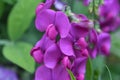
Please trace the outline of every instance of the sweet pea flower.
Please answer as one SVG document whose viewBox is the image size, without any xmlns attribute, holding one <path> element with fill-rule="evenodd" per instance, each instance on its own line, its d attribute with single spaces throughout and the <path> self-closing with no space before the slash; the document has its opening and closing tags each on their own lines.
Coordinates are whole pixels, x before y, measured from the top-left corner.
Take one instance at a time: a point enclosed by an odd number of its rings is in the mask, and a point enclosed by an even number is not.
<svg viewBox="0 0 120 80">
<path fill-rule="evenodd" d="M 100 28 L 102 29 L 101 32 L 96 32 L 98 31 L 94 29 L 93 22 L 88 19 L 85 15 L 81 14 L 78 15 L 71 12 L 71 15 L 68 16 L 73 20 L 71 20 L 71 24 L 66 14 L 63 13 L 65 12 L 60 11 L 56 11 L 49 9 L 54 3 L 55 0 L 46 0 L 46 2 L 44 3 L 40 3 L 37 8 L 36 11 L 36 16 L 35 23 L 37 30 L 39 30 L 41 32 L 45 32 L 42 38 L 36 44 L 32 49 L 31 52 L 31 54 L 37 63 L 42 63 L 40 67 L 36 70 L 35 76 L 35 80 L 70 80 L 70 77 L 67 71 L 67 69 L 71 70 L 73 73 L 76 79 L 77 80 L 84 80 L 85 78 L 86 67 L 86 63 L 88 59 L 89 54 L 91 58 L 95 58 L 97 55 L 98 54 L 109 55 L 110 48 L 111 44 L 110 46 L 111 39 L 110 41 L 110 36 L 107 32 L 114 30 L 117 25 L 116 26 L 117 20 L 119 23 L 118 13 L 117 9 L 118 7 L 118 3 L 115 2 L 118 0 L 112 1 L 114 0 L 108 1 L 108 5 L 106 0 L 104 4 L 100 6 L 99 11 L 99 17 L 100 15 L 99 23 L 101 27 Z M 89 4 L 91 0 L 84 0 L 84 4 L 87 5 Z M 58 5 L 60 1 L 61 0 L 56 0 L 55 7 L 57 3 Z M 111 4 L 111 6 L 113 6 L 113 11 L 109 8 Z M 63 7 L 63 3 L 62 6 L 61 4 L 57 6 L 61 6 Z M 114 2 L 117 5 L 113 5 Z"/>
<path fill-rule="evenodd" d="M 35 80 L 70 80 L 69 77 L 68 73 L 66 69 L 63 65 L 59 64 L 61 65 L 57 65 L 54 69 L 47 68 L 47 67 L 43 65 L 38 68 L 35 75 Z"/>
<path fill-rule="evenodd" d="M 120 19 L 119 15 L 120 11 L 120 6 L 118 0 L 105 0 L 103 5 L 100 6 L 98 12 L 100 17 L 99 21 L 100 25 L 100 28 L 105 32 L 110 32 L 116 30 L 120 24 Z M 112 10 L 111 8 L 112 6 Z"/>
<path fill-rule="evenodd" d="M 38 7 L 36 12 L 37 12 L 35 23 L 37 29 L 42 32 L 46 32 L 44 31 L 48 32 L 49 29 L 54 29 L 54 33 L 58 33 L 61 35 L 59 36 L 63 38 L 66 37 L 68 35 L 71 25 L 67 16 L 66 17 L 66 13 L 65 15 L 62 11 L 57 11 L 51 10 L 46 8 L 46 5 L 40 4 Z M 50 37 L 54 35 L 53 34 L 49 35 L 46 36 Z M 48 27 L 51 26 L 51 28 Z M 40 5 L 40 9 L 39 7 Z"/>
<path fill-rule="evenodd" d="M 85 39 L 85 38 L 88 34 L 90 29 L 89 22 L 86 18 L 85 16 L 81 15 L 79 15 L 80 22 L 78 23 L 73 23 L 75 22 L 71 23 L 72 27 L 71 27 L 69 35 L 65 38 L 61 38 L 60 41 L 60 48 L 61 50 L 65 55 L 79 57 L 81 55 L 87 54 L 86 50 L 84 53 L 84 51 L 87 47 L 88 44 L 87 43 Z M 83 53 L 85 54 L 80 54 Z"/>
<path fill-rule="evenodd" d="M 81 15 L 79 15 L 80 19 L 80 22 L 78 23 L 74 23 L 74 22 L 71 24 L 72 26 L 70 30 L 70 31 L 69 35 L 65 38 L 61 38 L 59 42 L 60 49 L 64 55 L 68 56 L 66 59 L 66 57 L 64 58 L 68 61 L 64 61 L 63 64 L 72 71 L 76 78 L 76 80 L 84 80 L 84 76 L 86 71 L 86 62 L 88 58 L 88 56 L 89 54 L 87 49 L 88 45 L 87 40 L 86 42 L 86 37 L 88 34 L 90 29 L 89 22 L 85 16 Z"/>
<path fill-rule="evenodd" d="M 96 30 L 93 29 L 90 33 L 89 39 L 91 39 L 89 41 L 90 45 L 89 43 L 90 46 L 88 48 L 91 58 L 96 58 L 97 54 L 99 53 L 107 56 L 107 54 L 108 56 L 110 52 L 111 42 L 110 34 L 103 32 L 97 33 Z"/>
<path fill-rule="evenodd" d="M 45 66 L 52 69 L 56 67 L 57 64 L 61 61 L 62 57 L 62 53 L 59 48 L 57 44 L 54 44 L 46 50 L 44 57 L 44 62 Z"/>
<path fill-rule="evenodd" d="M 31 52 L 31 56 L 33 56 L 34 60 L 38 63 L 42 63 L 43 61 L 44 55 L 45 53 L 48 48 L 49 47 L 54 44 L 54 41 L 49 39 L 46 35 L 45 33 L 42 38 L 38 41 L 34 47 L 32 48 L 30 54 Z"/>
<path fill-rule="evenodd" d="M 91 29 L 89 36 L 89 44 L 88 48 L 91 58 L 96 58 L 98 51 L 98 47 L 97 49 L 98 45 L 98 34 L 96 30 L 95 29 Z"/>
<path fill-rule="evenodd" d="M 109 56 L 111 44 L 111 39 L 110 34 L 102 32 L 102 33 L 99 34 L 98 39 L 99 43 L 98 41 L 98 48 L 100 53 L 107 56 L 108 54 Z"/>
<path fill-rule="evenodd" d="M 76 78 L 76 80 L 84 80 L 85 76 L 86 68 L 86 64 L 88 57 L 87 56 L 83 56 L 85 57 L 81 57 L 74 60 L 76 61 L 74 61 L 71 69 Z"/>
<path fill-rule="evenodd" d="M 56 0 L 46 0 L 46 2 L 45 3 L 41 3 L 37 6 L 36 11 L 36 15 L 40 12 L 41 12 L 46 9 L 49 9 L 55 1 Z"/>
<path fill-rule="evenodd" d="M 0 80 L 18 80 L 18 78 L 15 72 L 11 70 L 7 69 L 3 67 L 0 67 Z"/>
</svg>

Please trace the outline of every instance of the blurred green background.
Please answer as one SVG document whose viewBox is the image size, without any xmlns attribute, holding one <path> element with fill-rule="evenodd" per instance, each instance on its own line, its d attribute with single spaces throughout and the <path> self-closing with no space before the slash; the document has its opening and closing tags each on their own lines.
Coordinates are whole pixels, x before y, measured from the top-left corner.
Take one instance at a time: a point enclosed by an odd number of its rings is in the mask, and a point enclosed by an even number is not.
<svg viewBox="0 0 120 80">
<path fill-rule="evenodd" d="M 45 0 L 0 0 L 0 66 L 5 66 L 3 67 L 9 68 L 13 70 L 17 73 L 19 80 L 33 80 L 34 76 L 35 69 L 37 68 L 38 64 L 36 64 L 30 55 L 30 50 L 35 43 L 41 38 L 42 35 L 43 34 L 38 31 L 35 28 L 34 19 L 35 21 L 35 9 L 38 4 Z M 114 31 L 116 32 L 111 33 L 112 40 L 111 55 L 107 57 L 102 56 L 98 56 L 95 60 L 92 60 L 92 66 L 93 76 L 93 80 L 110 80 L 108 71 L 105 65 L 107 65 L 112 75 L 113 80 L 120 80 L 120 39 L 119 34 L 120 36 L 120 30 Z M 90 6 L 86 7 L 82 5 L 84 4 L 80 1 L 80 2 L 73 0 L 63 0 L 68 3 L 69 6 L 71 6 L 72 11 L 76 13 L 84 14 L 90 18 L 92 14 L 88 10 L 92 8 Z"/>
</svg>

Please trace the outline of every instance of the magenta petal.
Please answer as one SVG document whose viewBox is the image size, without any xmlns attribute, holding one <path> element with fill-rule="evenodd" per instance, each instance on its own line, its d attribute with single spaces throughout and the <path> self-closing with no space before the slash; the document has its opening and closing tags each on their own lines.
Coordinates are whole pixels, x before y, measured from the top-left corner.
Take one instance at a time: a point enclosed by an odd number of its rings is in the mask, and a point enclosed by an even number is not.
<svg viewBox="0 0 120 80">
<path fill-rule="evenodd" d="M 84 37 L 88 34 L 89 30 L 89 28 L 81 25 L 81 24 L 76 23 L 72 23 L 71 31 L 69 32 L 73 35 L 71 36 L 74 36 L 75 39 L 79 39 L 80 37 Z M 85 24 L 84 23 L 84 25 L 85 25 Z"/>
<path fill-rule="evenodd" d="M 60 39 L 60 48 L 63 54 L 64 53 L 66 55 L 70 56 L 74 56 L 75 55 L 74 52 L 73 47 L 73 43 L 70 39 L 70 38 L 67 37 L 65 38 Z"/>
<path fill-rule="evenodd" d="M 85 76 L 85 74 L 79 74 L 77 78 L 77 80 L 84 80 Z"/>
<path fill-rule="evenodd" d="M 55 25 L 51 24 L 47 27 L 46 33 L 48 37 L 52 40 L 55 40 L 58 33 L 55 27 Z"/>
<path fill-rule="evenodd" d="M 60 59 L 61 57 L 61 52 L 58 47 L 57 44 L 53 44 L 52 46 L 48 48 L 44 56 L 44 61 L 45 65 L 49 68 L 52 68 L 53 69 L 56 65 Z"/>
<path fill-rule="evenodd" d="M 40 48 L 41 47 L 36 47 L 36 46 L 32 48 L 31 52 L 31 56 L 33 56 L 34 60 L 38 63 L 42 63 L 43 61 L 43 53 Z"/>
<path fill-rule="evenodd" d="M 40 66 L 37 70 L 35 74 L 35 80 L 53 80 L 52 78 L 52 74 L 51 76 L 52 72 L 49 68 L 48 68 L 44 66 Z"/>
<path fill-rule="evenodd" d="M 92 46 L 92 48 L 89 48 L 90 55 L 93 59 L 94 58 L 97 56 L 98 50 L 98 35 L 95 29 L 92 29 L 90 33 L 89 42 L 90 42 L 90 46 L 88 47 Z"/>
<path fill-rule="evenodd" d="M 45 5 L 46 8 L 50 8 L 55 1 L 56 0 L 46 0 Z"/>
<path fill-rule="evenodd" d="M 79 14 L 75 15 L 81 20 L 79 21 L 83 20 L 81 21 L 88 21 L 88 18 L 83 14 Z"/>
<path fill-rule="evenodd" d="M 71 67 L 71 63 L 69 58 L 70 57 L 66 56 L 61 60 L 63 61 L 61 61 L 64 66 L 64 67 L 69 68 Z"/>
<path fill-rule="evenodd" d="M 98 51 L 97 46 L 94 46 L 94 49 L 91 49 L 89 50 L 91 58 L 96 58 Z"/>
<path fill-rule="evenodd" d="M 92 29 L 90 33 L 90 42 L 96 45 L 98 42 L 98 37 L 97 33 L 95 29 Z"/>
<path fill-rule="evenodd" d="M 45 3 L 41 3 L 37 6 L 36 11 L 36 15 L 40 12 L 41 12 L 46 9 L 49 9 L 54 2 L 56 0 L 46 0 L 46 2 Z"/>
<path fill-rule="evenodd" d="M 86 71 L 86 65 L 87 57 L 83 57 L 75 59 L 74 63 L 72 67 L 72 70 L 75 75 L 82 74 L 84 74 Z"/>
<path fill-rule="evenodd" d="M 44 7 L 44 3 L 41 3 L 37 6 L 36 11 L 36 16 L 41 10 L 42 12 L 42 10 Z"/>
<path fill-rule="evenodd" d="M 42 38 L 37 42 L 35 46 L 38 47 L 42 48 L 40 49 L 44 51 L 48 48 L 53 44 L 54 44 L 54 41 L 49 39 L 50 38 L 46 36 L 48 35 L 44 34 Z M 44 45 L 44 46 L 43 47 L 43 45 Z"/>
<path fill-rule="evenodd" d="M 111 42 L 110 34 L 106 33 L 105 34 L 104 32 L 100 34 L 99 37 L 99 48 L 101 53 L 105 55 L 109 55 L 110 52 Z"/>
<path fill-rule="evenodd" d="M 48 9 L 47 9 L 43 11 L 38 13 L 38 15 L 36 17 L 35 24 L 37 29 L 42 32 L 45 31 L 49 24 L 53 24 L 55 17 L 55 11 Z"/>
<path fill-rule="evenodd" d="M 56 15 L 55 24 L 60 34 L 61 38 L 65 38 L 68 34 L 71 27 L 71 25 L 68 19 L 68 18 L 63 12 L 59 11 L 56 13 Z"/>
<path fill-rule="evenodd" d="M 58 65 L 54 68 L 53 73 L 53 77 L 54 79 L 52 80 L 70 80 L 69 77 L 68 73 L 66 69 L 63 65 Z"/>
</svg>

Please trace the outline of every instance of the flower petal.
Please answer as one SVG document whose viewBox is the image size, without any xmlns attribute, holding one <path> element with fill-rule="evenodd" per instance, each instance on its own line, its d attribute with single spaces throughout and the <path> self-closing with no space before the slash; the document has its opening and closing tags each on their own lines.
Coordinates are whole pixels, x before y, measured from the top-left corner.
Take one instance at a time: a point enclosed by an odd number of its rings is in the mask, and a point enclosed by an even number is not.
<svg viewBox="0 0 120 80">
<path fill-rule="evenodd" d="M 45 5 L 46 8 L 50 8 L 55 1 L 56 0 L 46 0 Z"/>
<path fill-rule="evenodd" d="M 75 54 L 74 53 L 73 46 L 73 42 L 69 39 L 71 38 L 68 37 L 60 39 L 60 48 L 63 54 L 67 55 L 68 56 L 74 56 Z"/>
<path fill-rule="evenodd" d="M 38 13 L 36 17 L 35 23 L 36 27 L 39 31 L 44 32 L 48 26 L 49 24 L 53 24 L 55 17 L 55 11 L 48 9 L 44 10 L 43 11 Z"/>
<path fill-rule="evenodd" d="M 72 70 L 75 75 L 82 74 L 84 74 L 86 71 L 86 65 L 87 57 L 83 57 L 75 59 L 74 64 L 73 62 Z"/>
<path fill-rule="evenodd" d="M 53 44 L 52 46 L 48 48 L 44 56 L 44 62 L 46 66 L 46 67 L 51 68 L 53 69 L 56 65 L 60 59 L 61 57 L 61 52 L 58 47 L 57 44 Z"/>
<path fill-rule="evenodd" d="M 100 34 L 99 37 L 99 48 L 101 53 L 105 55 L 109 55 L 110 52 L 111 42 L 110 34 L 106 33 L 105 34 L 104 32 Z"/>
<path fill-rule="evenodd" d="M 90 42 L 96 45 L 98 42 L 98 37 L 97 33 L 95 29 L 92 29 L 90 33 Z"/>
<path fill-rule="evenodd" d="M 44 66 L 40 66 L 37 70 L 35 74 L 35 80 L 52 80 L 52 75 L 51 77 L 52 71 L 50 69 Z"/>
<path fill-rule="evenodd" d="M 53 73 L 53 77 L 54 79 L 52 80 L 68 80 L 69 76 L 67 71 L 65 67 L 64 66 L 60 64 L 61 65 L 58 65 L 54 68 Z M 69 78 L 69 80 L 70 80 L 70 79 Z"/>
<path fill-rule="evenodd" d="M 89 41 L 90 43 L 89 50 L 88 48 L 91 58 L 95 58 L 97 56 L 98 50 L 98 35 L 96 31 L 97 30 L 92 29 L 90 33 Z M 90 46 L 91 46 L 91 47 L 90 48 Z"/>
<path fill-rule="evenodd" d="M 75 39 L 79 39 L 80 37 L 84 37 L 88 34 L 89 30 L 89 28 L 87 27 L 81 26 L 80 24 L 76 23 L 72 23 L 72 26 L 70 32 L 72 35 L 72 37 L 73 35 Z"/>
<path fill-rule="evenodd" d="M 58 33 L 55 27 L 55 25 L 51 24 L 47 27 L 46 33 L 48 37 L 52 40 L 55 40 Z"/>
<path fill-rule="evenodd" d="M 35 46 L 38 47 L 42 48 L 41 49 L 41 50 L 46 51 L 46 49 L 48 49 L 53 43 L 54 45 L 54 41 L 52 40 L 50 40 L 49 36 L 48 38 L 46 34 L 44 34 L 42 38 L 37 42 Z M 44 46 L 43 47 L 43 45 L 44 45 Z"/>
<path fill-rule="evenodd" d="M 63 12 L 59 11 L 56 13 L 55 24 L 60 34 L 61 38 L 65 38 L 68 34 L 71 27 L 71 25 L 68 18 Z"/>
<path fill-rule="evenodd" d="M 36 15 L 41 11 L 42 11 L 44 7 L 44 3 L 40 3 L 40 5 L 39 3 L 36 9 Z"/>
<path fill-rule="evenodd" d="M 37 46 L 33 47 L 30 53 L 31 53 L 31 57 L 32 55 L 34 59 L 37 63 L 42 63 L 43 61 L 43 53 L 40 48 L 41 47 L 35 47 Z"/>
</svg>

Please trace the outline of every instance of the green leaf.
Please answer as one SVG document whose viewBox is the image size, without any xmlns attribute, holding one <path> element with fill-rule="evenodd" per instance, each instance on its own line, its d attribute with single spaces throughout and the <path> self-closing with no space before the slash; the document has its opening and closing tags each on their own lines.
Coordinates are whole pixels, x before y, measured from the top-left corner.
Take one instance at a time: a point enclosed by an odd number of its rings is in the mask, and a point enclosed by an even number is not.
<svg viewBox="0 0 120 80">
<path fill-rule="evenodd" d="M 35 9 L 36 7 L 39 3 L 40 2 L 43 0 L 19 0 L 15 6 L 14 7 L 9 16 L 8 21 L 8 34 L 11 40 L 16 40 L 20 38 L 28 28 L 35 15 Z"/>
<path fill-rule="evenodd" d="M 8 45 L 4 46 L 3 51 L 3 55 L 9 60 L 22 68 L 30 72 L 31 73 L 33 73 L 35 69 L 35 63 L 33 59 L 30 55 L 30 50 L 32 47 L 32 45 L 28 43 L 23 42 L 20 42 L 16 43 L 12 43 Z"/>
<path fill-rule="evenodd" d="M 67 70 L 70 76 L 71 80 L 76 80 L 76 79 L 73 73 L 72 74 L 72 70 L 71 72 L 68 68 Z"/>
<path fill-rule="evenodd" d="M 16 0 L 1 0 L 4 1 L 6 3 L 13 5 L 14 4 L 18 1 Z"/>
<path fill-rule="evenodd" d="M 86 71 L 85 80 L 92 80 L 93 74 L 92 63 L 90 57 L 87 62 Z"/>
<path fill-rule="evenodd" d="M 110 71 L 107 65 L 106 64 L 106 68 L 108 72 L 109 76 L 110 79 L 108 80 L 112 80 L 111 72 Z"/>
<path fill-rule="evenodd" d="M 120 58 L 120 39 L 119 34 L 120 36 L 120 30 L 119 30 L 115 32 L 114 32 L 111 37 L 112 38 L 111 42 L 112 40 L 112 45 L 111 50 L 112 54 L 113 54 Z"/>
</svg>

